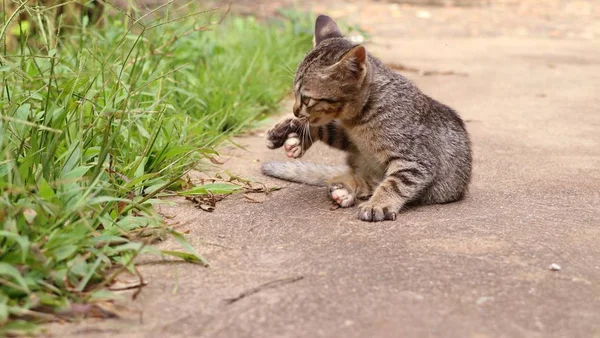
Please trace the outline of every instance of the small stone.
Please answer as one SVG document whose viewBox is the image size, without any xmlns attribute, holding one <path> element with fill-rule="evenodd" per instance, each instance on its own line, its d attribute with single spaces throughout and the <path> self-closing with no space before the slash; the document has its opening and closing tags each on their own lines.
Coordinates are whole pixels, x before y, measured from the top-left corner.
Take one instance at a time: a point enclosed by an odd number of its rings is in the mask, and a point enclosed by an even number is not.
<svg viewBox="0 0 600 338">
<path fill-rule="evenodd" d="M 483 296 L 485 297 L 481 297 L 476 300 L 476 304 L 478 305 L 482 305 L 487 302 L 495 299 L 494 298 L 494 297 Z"/>
<path fill-rule="evenodd" d="M 561 269 L 560 265 L 559 265 L 555 263 L 554 263 L 550 265 L 549 268 L 552 271 L 560 271 Z"/>
</svg>

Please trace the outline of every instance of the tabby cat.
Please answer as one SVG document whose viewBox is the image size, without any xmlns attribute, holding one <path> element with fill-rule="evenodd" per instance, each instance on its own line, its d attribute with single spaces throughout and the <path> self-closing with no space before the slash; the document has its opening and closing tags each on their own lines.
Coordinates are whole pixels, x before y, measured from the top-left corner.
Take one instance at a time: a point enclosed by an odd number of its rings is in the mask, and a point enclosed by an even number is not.
<svg viewBox="0 0 600 338">
<path fill-rule="evenodd" d="M 329 184 L 329 196 L 341 207 L 350 207 L 359 199 L 369 199 L 358 206 L 358 218 L 365 221 L 395 220 L 398 212 L 408 204 L 446 203 L 460 200 L 465 194 L 470 181 L 472 161 L 469 137 L 462 120 L 454 110 L 424 94 L 405 77 L 389 69 L 380 61 L 368 53 L 364 46 L 355 44 L 344 38 L 336 24 L 331 18 L 321 15 L 316 19 L 313 49 L 306 55 L 298 67 L 294 82 L 295 103 L 293 109 L 296 118 L 285 119 L 267 132 L 267 146 L 272 149 L 284 146 L 288 157 L 299 158 L 318 140 L 347 152 L 347 167 L 334 167 L 298 162 L 266 162 L 262 168 L 264 174 L 286 180 L 318 185 Z"/>
</svg>

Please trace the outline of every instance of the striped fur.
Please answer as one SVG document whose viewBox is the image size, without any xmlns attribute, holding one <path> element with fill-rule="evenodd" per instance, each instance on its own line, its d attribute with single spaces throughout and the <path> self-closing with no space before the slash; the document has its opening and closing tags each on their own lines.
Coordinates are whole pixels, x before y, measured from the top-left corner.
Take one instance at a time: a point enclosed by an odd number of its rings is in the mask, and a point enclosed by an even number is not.
<svg viewBox="0 0 600 338">
<path fill-rule="evenodd" d="M 299 65 L 294 82 L 295 103 L 293 109 L 296 118 L 285 119 L 267 132 L 267 145 L 273 149 L 283 146 L 290 157 L 301 157 L 317 140 L 347 152 L 347 161 L 349 169 L 346 173 L 323 166 L 295 163 L 267 163 L 262 167 L 265 174 L 293 181 L 313 184 L 328 181 L 331 198 L 344 207 L 352 205 L 356 199 L 371 197 L 359 206 L 359 218 L 366 221 L 379 221 L 396 218 L 396 214 L 407 204 L 449 203 L 463 198 L 470 182 L 472 161 L 470 140 L 463 121 L 454 110 L 424 94 L 407 79 L 384 66 L 379 60 L 367 53 L 365 48 L 344 39 L 334 21 L 325 16 L 319 16 L 315 26 L 315 46 Z"/>
</svg>

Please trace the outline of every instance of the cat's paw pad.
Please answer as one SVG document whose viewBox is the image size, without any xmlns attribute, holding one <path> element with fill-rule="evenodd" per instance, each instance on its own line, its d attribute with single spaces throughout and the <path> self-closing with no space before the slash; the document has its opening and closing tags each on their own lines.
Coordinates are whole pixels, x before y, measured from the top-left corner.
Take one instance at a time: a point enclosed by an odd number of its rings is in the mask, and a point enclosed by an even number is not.
<svg viewBox="0 0 600 338">
<path fill-rule="evenodd" d="M 397 216 L 396 210 L 395 212 L 393 208 L 387 207 L 381 207 L 373 204 L 369 202 L 365 202 L 359 206 L 358 218 L 364 221 L 373 222 L 377 222 L 386 220 L 390 220 L 394 221 Z"/>
<path fill-rule="evenodd" d="M 303 155 L 303 151 L 301 141 L 297 133 L 292 133 L 290 134 L 289 134 L 287 139 L 284 144 L 284 148 L 286 152 L 288 157 L 293 158 L 298 158 L 302 156 Z"/>
<path fill-rule="evenodd" d="M 355 198 L 343 184 L 331 184 L 329 188 L 330 196 L 339 206 L 344 208 L 352 206 L 355 202 Z"/>
</svg>

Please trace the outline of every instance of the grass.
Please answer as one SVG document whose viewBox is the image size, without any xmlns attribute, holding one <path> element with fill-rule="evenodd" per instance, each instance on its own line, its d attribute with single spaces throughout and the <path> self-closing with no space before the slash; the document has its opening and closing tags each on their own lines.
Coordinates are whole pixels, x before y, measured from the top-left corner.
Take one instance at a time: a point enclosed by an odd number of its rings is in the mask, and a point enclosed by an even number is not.
<svg viewBox="0 0 600 338">
<path fill-rule="evenodd" d="M 135 274 L 134 260 L 140 253 L 169 254 L 203 265 L 207 262 L 173 229 L 167 227 L 152 207 L 166 190 L 177 188 L 181 176 L 225 139 L 274 110 L 291 87 L 292 70 L 311 44 L 310 21 L 304 16 L 287 11 L 282 19 L 261 24 L 251 17 L 228 16 L 221 24 L 210 24 L 218 17 L 205 13 L 176 20 L 167 5 L 161 18 L 152 14 L 136 22 L 124 13 L 105 19 L 102 27 L 90 26 L 85 16 L 79 24 L 64 30 L 60 39 L 50 31 L 45 8 L 24 6 L 40 28 L 36 33 L 24 31 L 25 21 L 18 25 L 19 44 L 15 51 L 4 46 L 0 61 L 1 92 L 0 103 L 0 336 L 33 328 L 35 322 L 54 319 L 57 312 L 70 308 L 72 304 L 92 302 L 110 297 L 105 289 L 121 271 L 128 270 Z M 180 252 L 162 252 L 148 243 L 157 234 L 171 234 L 185 249 Z M 8 34 L 8 13 L 3 13 L 2 33 Z M 131 17 L 141 17 L 140 13 L 130 12 Z"/>
</svg>

